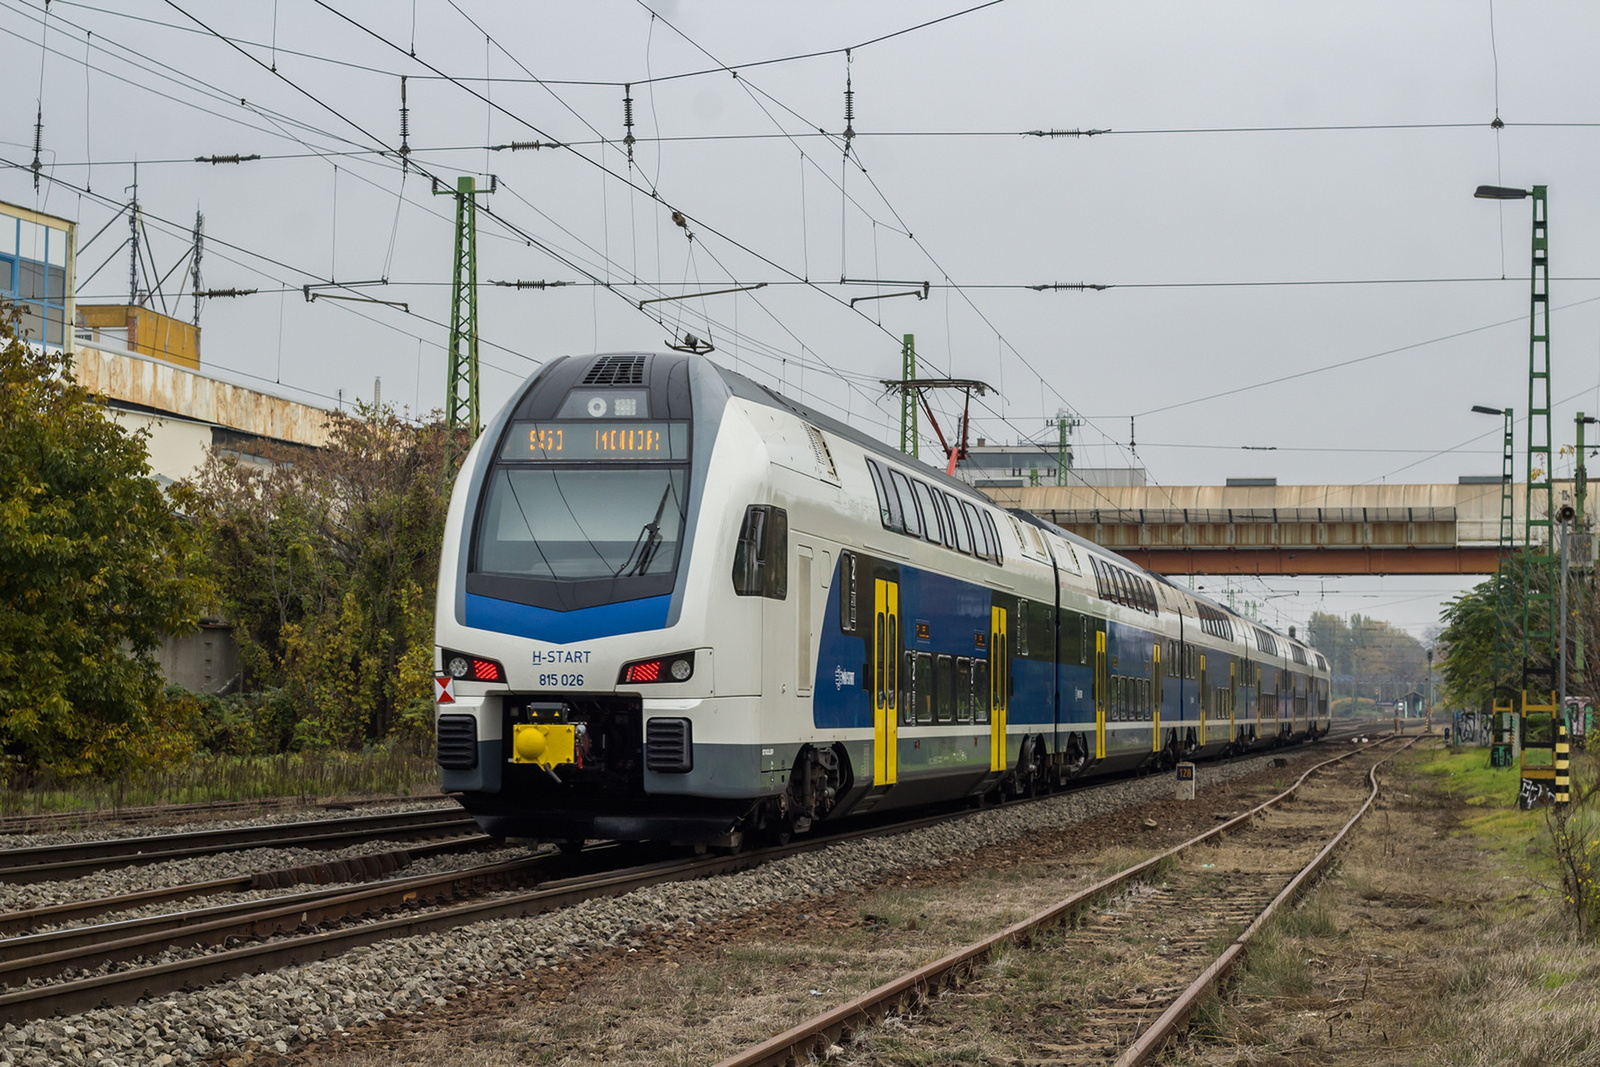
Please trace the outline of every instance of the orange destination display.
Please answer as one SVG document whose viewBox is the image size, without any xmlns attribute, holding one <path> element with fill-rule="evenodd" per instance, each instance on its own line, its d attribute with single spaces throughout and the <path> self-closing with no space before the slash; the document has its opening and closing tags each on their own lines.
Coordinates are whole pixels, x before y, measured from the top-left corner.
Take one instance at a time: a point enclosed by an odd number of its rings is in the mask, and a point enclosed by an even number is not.
<svg viewBox="0 0 1600 1067">
<path fill-rule="evenodd" d="M 569 422 L 515 422 L 506 437 L 501 456 L 502 460 L 682 460 L 687 458 L 688 425 L 682 422 L 659 422 L 582 420 Z"/>
</svg>

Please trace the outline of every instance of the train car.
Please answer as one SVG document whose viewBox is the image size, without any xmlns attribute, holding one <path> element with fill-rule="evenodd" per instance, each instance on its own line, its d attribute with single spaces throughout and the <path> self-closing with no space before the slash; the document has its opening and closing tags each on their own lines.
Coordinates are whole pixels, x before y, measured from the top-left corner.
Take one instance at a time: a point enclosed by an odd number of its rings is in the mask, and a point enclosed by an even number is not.
<svg viewBox="0 0 1600 1067">
<path fill-rule="evenodd" d="M 1005 512 L 971 487 L 697 355 L 632 353 L 555 359 L 515 391 L 466 457 L 451 499 L 436 605 L 436 729 L 442 781 L 490 833 L 568 843 L 600 838 L 737 845 L 753 834 L 782 838 L 852 814 L 1050 788 L 1080 776 L 1169 765 L 1180 759 L 1317 736 L 1310 700 L 1327 670 L 1295 641 L 1252 655 L 1246 637 L 1279 637 L 1031 515 Z M 1251 700 L 1254 668 L 1283 701 Z"/>
</svg>

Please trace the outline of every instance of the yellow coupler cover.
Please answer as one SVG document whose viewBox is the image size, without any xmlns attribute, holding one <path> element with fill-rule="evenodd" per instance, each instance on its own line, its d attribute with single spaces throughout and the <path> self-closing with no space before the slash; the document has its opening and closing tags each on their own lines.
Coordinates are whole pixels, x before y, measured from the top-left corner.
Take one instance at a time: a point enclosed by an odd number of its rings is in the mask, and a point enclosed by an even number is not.
<svg viewBox="0 0 1600 1067">
<path fill-rule="evenodd" d="M 576 728 L 572 725 L 537 724 L 513 724 L 512 762 L 516 763 L 540 765 L 549 768 L 576 762 L 575 751 Z"/>
</svg>

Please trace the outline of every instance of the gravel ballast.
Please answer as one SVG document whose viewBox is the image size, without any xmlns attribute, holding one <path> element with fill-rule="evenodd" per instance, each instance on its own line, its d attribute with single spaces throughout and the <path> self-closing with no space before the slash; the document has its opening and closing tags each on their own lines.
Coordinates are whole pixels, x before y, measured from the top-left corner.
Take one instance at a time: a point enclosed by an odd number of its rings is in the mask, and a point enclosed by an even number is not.
<svg viewBox="0 0 1600 1067">
<path fill-rule="evenodd" d="M 1123 781 L 1030 804 L 996 808 L 901 834 L 850 841 L 730 875 L 659 885 L 533 917 L 477 923 L 452 930 L 364 946 L 337 957 L 141 1003 L 0 1029 L 0 1064 L 33 1067 L 60 1064 L 165 1065 L 195 1063 L 220 1052 L 249 1045 L 279 1051 L 362 1024 L 435 1005 L 474 986 L 501 983 L 608 948 L 629 947 L 639 935 L 655 930 L 683 929 L 810 895 L 826 895 L 859 888 L 893 871 L 939 867 L 951 857 L 1172 796 L 1172 781 L 1165 775 Z M 1264 756 L 1197 768 L 1200 789 L 1263 770 L 1273 757 Z"/>
</svg>

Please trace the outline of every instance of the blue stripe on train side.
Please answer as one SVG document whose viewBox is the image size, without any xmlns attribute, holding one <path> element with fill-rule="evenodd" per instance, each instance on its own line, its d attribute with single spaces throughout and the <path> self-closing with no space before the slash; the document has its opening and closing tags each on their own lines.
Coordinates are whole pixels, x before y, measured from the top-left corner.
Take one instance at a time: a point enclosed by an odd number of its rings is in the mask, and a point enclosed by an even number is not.
<svg viewBox="0 0 1600 1067">
<path fill-rule="evenodd" d="M 563 612 L 467 593 L 465 607 L 465 624 L 469 627 L 560 644 L 616 635 L 665 628 L 671 599 L 670 594 Z"/>
</svg>

